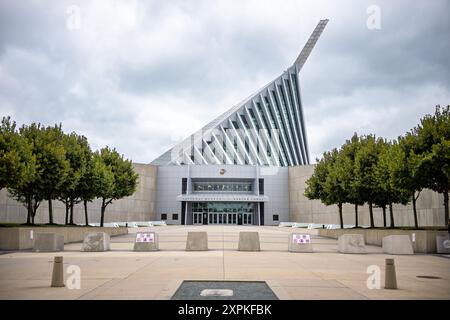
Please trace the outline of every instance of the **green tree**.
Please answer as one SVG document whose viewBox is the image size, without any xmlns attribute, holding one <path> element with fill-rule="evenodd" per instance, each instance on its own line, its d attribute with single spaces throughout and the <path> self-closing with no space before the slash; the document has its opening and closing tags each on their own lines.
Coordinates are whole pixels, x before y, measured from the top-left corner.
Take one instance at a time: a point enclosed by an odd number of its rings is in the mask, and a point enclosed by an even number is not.
<svg viewBox="0 0 450 320">
<path fill-rule="evenodd" d="M 102 159 L 104 164 L 110 169 L 114 177 L 114 181 L 113 188 L 110 190 L 105 189 L 101 191 L 99 196 L 102 200 L 101 211 L 101 220 L 100 225 L 103 226 L 104 222 L 104 216 L 106 208 L 112 201 L 123 198 L 127 196 L 130 196 L 136 191 L 138 175 L 134 172 L 131 161 L 124 159 L 116 150 L 106 147 L 101 149 L 99 154 Z"/>
<path fill-rule="evenodd" d="M 97 152 L 92 154 L 88 159 L 86 169 L 80 179 L 80 198 L 83 202 L 85 217 L 85 226 L 89 224 L 87 203 L 98 197 L 112 197 L 114 193 L 114 175 L 109 167 L 105 165 L 99 153 Z"/>
<path fill-rule="evenodd" d="M 69 167 L 67 171 L 67 177 L 61 189 L 60 200 L 65 204 L 66 210 L 65 220 L 66 224 L 74 224 L 73 216 L 75 204 L 81 201 L 81 195 L 83 186 L 79 183 L 87 168 L 88 162 L 91 155 L 91 151 L 87 139 L 73 132 L 70 134 L 66 134 L 64 137 L 63 142 L 66 153 L 66 157 L 69 163 Z"/>
<path fill-rule="evenodd" d="M 342 209 L 343 203 L 351 201 L 350 197 L 350 193 L 352 182 L 353 171 L 353 166 L 350 158 L 345 155 L 342 149 L 339 151 L 335 149 L 331 153 L 332 155 L 329 164 L 328 174 L 325 181 L 324 188 L 326 196 L 323 202 L 327 205 L 336 204 L 338 207 L 341 230 L 344 226 Z"/>
<path fill-rule="evenodd" d="M 449 220 L 449 200 L 450 178 L 450 105 L 443 107 L 437 105 L 433 115 L 427 115 L 420 120 L 420 124 L 412 130 L 411 134 L 417 137 L 416 143 L 413 149 L 414 153 L 422 157 L 418 169 L 420 173 L 419 176 L 423 178 L 423 186 L 443 194 L 444 198 L 444 224 Z"/>
<path fill-rule="evenodd" d="M 331 158 L 330 152 L 324 152 L 322 159 L 316 159 L 317 164 L 315 165 L 314 172 L 310 178 L 306 182 L 306 186 L 304 194 L 308 199 L 321 200 L 326 198 L 326 192 L 324 188 L 324 185 L 329 171 L 327 159 Z"/>
<path fill-rule="evenodd" d="M 0 190 L 6 187 L 20 186 L 21 184 L 26 183 L 28 178 L 32 175 L 35 169 L 35 159 L 32 154 L 32 150 L 31 145 L 16 131 L 16 123 L 9 117 L 3 117 L 0 128 Z"/>
<path fill-rule="evenodd" d="M 398 138 L 398 147 L 393 146 L 396 159 L 392 164 L 392 168 L 391 176 L 393 185 L 403 190 L 409 194 L 413 207 L 413 211 L 414 225 L 416 229 L 419 227 L 417 211 L 416 206 L 416 202 L 424 186 L 424 177 L 420 176 L 424 173 L 420 169 L 422 157 L 414 152 L 415 145 L 417 144 L 417 137 L 409 132 L 404 136 Z"/>
<path fill-rule="evenodd" d="M 355 215 L 355 228 L 359 227 L 358 207 L 364 204 L 362 193 L 363 191 L 360 187 L 355 178 L 355 160 L 356 154 L 360 146 L 360 139 L 355 132 L 350 140 L 347 140 L 341 148 L 341 152 L 343 153 L 343 156 L 347 157 L 349 161 L 348 161 L 346 169 L 346 174 L 350 173 L 348 177 L 349 181 L 347 188 L 347 198 L 348 202 L 354 205 Z"/>
<path fill-rule="evenodd" d="M 28 175 L 21 184 L 12 185 L 8 189 L 9 193 L 19 202 L 24 204 L 27 209 L 27 224 L 34 224 L 35 215 L 40 204 L 44 197 L 40 183 L 43 170 L 43 162 L 42 160 L 43 156 L 39 151 L 42 144 L 43 136 L 43 129 L 40 124 L 33 123 L 28 126 L 23 126 L 19 129 L 19 133 L 31 147 L 32 152 L 32 156 L 30 164 L 34 169 L 29 171 Z"/>
<path fill-rule="evenodd" d="M 409 192 L 396 183 L 395 174 L 398 167 L 398 162 L 402 160 L 402 151 L 397 142 L 392 143 L 386 142 L 381 139 L 378 140 L 379 150 L 378 161 L 375 168 L 375 183 L 376 188 L 375 195 L 375 202 L 377 206 L 382 207 L 383 211 L 384 226 L 386 227 L 386 206 L 389 206 L 390 220 L 390 227 L 393 228 L 395 227 L 393 208 L 393 203 L 400 203 L 406 205 L 409 201 Z"/>
<path fill-rule="evenodd" d="M 52 127 L 41 127 L 40 134 L 37 135 L 34 141 L 34 151 L 41 169 L 38 183 L 37 184 L 40 189 L 40 193 L 44 199 L 48 201 L 49 217 L 49 224 L 53 224 L 53 208 L 52 201 L 60 197 L 63 184 L 69 179 L 68 174 L 70 166 L 69 162 L 66 158 L 66 151 L 63 142 L 65 136 L 60 124 Z"/>
<path fill-rule="evenodd" d="M 333 149 L 332 151 L 323 153 L 323 158 L 316 165 L 314 173 L 306 182 L 305 196 L 310 199 L 315 199 L 319 200 L 326 205 L 331 205 L 335 204 L 338 206 L 340 223 L 341 228 L 343 228 L 343 223 L 342 206 L 347 200 L 347 191 L 349 180 L 348 175 L 352 174 L 346 171 L 350 165 L 348 158 L 339 153 L 337 149 Z"/>
<path fill-rule="evenodd" d="M 357 151 L 355 157 L 355 165 L 354 169 L 355 178 L 354 182 L 356 187 L 361 193 L 361 201 L 367 202 L 369 207 L 370 225 L 373 229 L 374 225 L 373 210 L 373 205 L 376 199 L 376 195 L 377 189 L 375 171 L 378 160 L 380 145 L 374 135 L 368 135 L 360 138 L 360 146 Z"/>
</svg>

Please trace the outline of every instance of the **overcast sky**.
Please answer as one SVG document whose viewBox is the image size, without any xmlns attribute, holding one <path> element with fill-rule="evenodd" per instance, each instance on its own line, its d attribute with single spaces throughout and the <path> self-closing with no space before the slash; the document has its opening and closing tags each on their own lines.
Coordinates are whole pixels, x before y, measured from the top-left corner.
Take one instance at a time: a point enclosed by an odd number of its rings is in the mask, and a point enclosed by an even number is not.
<svg viewBox="0 0 450 320">
<path fill-rule="evenodd" d="M 29 1 L 1 0 L 0 5 L 0 116 L 9 115 L 20 124 L 38 122 L 48 125 L 61 122 L 65 131 L 75 131 L 88 137 L 93 150 L 109 144 L 134 162 L 148 163 L 185 137 L 197 130 L 247 96 L 279 75 L 292 64 L 319 20 L 327 17 L 330 21 L 300 74 L 301 88 L 311 159 L 321 155 L 323 151 L 339 146 L 356 131 L 361 134 L 373 133 L 392 139 L 412 128 L 422 116 L 433 111 L 436 104 L 450 104 L 450 1 L 260 1 L 210 1 L 134 1 L 130 0 L 92 1 Z"/>
</svg>

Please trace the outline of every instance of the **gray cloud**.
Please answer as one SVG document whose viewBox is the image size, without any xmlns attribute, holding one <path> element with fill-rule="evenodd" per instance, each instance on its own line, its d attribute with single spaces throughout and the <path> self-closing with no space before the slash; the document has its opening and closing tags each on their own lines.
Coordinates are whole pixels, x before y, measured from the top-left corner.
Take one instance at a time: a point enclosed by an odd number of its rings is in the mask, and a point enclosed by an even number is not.
<svg viewBox="0 0 450 320">
<path fill-rule="evenodd" d="M 148 163 L 185 136 L 195 131 L 245 97 L 277 76 L 294 61 L 319 19 L 330 18 L 329 23 L 301 73 L 302 98 L 312 159 L 326 150 L 342 144 L 353 132 L 372 133 L 392 139 L 410 129 L 424 114 L 432 112 L 435 104 L 448 104 L 450 99 L 449 58 L 449 2 L 444 0 L 424 3 L 401 1 L 349 1 L 342 3 L 331 1 L 310 2 L 290 1 L 123 1 L 54 1 L 51 6 L 40 1 L 11 1 L 0 2 L 0 114 L 13 116 L 20 124 L 38 121 L 47 124 L 62 122 L 65 130 L 79 132 L 87 136 L 95 149 L 109 144 L 135 161 Z M 367 6 L 377 4 L 381 11 L 381 30 L 369 30 L 366 26 Z M 75 4 L 80 8 L 81 26 L 80 30 L 70 30 L 65 26 L 71 15 L 66 9 Z"/>
</svg>

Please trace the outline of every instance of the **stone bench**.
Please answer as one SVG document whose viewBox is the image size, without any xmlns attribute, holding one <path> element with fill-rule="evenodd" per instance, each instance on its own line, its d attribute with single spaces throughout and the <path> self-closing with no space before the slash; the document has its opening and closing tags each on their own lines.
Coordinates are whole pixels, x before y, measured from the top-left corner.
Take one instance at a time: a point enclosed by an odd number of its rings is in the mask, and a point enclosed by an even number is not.
<svg viewBox="0 0 450 320">
<path fill-rule="evenodd" d="M 340 253 L 353 254 L 363 254 L 367 253 L 365 245 L 365 243 L 363 235 L 359 234 L 345 234 L 338 237 L 338 250 Z"/>
<path fill-rule="evenodd" d="M 208 243 L 207 232 L 188 232 L 186 244 L 186 251 L 207 251 L 208 249 Z"/>
<path fill-rule="evenodd" d="M 288 237 L 288 251 L 291 252 L 309 252 L 309 253 L 313 252 L 312 241 L 311 243 L 310 235 L 308 234 L 301 234 L 291 233 Z"/>
<path fill-rule="evenodd" d="M 257 232 L 240 232 L 239 234 L 239 238 L 238 251 L 260 251 L 260 246 L 259 233 Z"/>
<path fill-rule="evenodd" d="M 134 244 L 134 251 L 155 251 L 159 250 L 158 237 L 156 233 L 154 232 L 146 232 L 142 233 L 140 232 L 136 234 L 136 236 Z"/>
<path fill-rule="evenodd" d="M 448 234 L 445 236 L 436 236 L 436 243 L 437 253 L 442 254 L 450 254 L 450 237 Z"/>
<path fill-rule="evenodd" d="M 383 253 L 390 254 L 396 254 L 401 255 L 410 254 L 414 254 L 414 253 L 410 237 L 407 235 L 392 235 L 383 237 L 382 242 Z"/>
<path fill-rule="evenodd" d="M 35 236 L 33 252 L 51 252 L 64 251 L 64 235 L 56 233 L 36 233 Z"/>
<path fill-rule="evenodd" d="M 82 247 L 82 251 L 87 252 L 99 252 L 106 251 L 110 250 L 110 235 L 106 233 L 102 232 L 98 232 L 96 233 L 85 233 Z"/>
</svg>

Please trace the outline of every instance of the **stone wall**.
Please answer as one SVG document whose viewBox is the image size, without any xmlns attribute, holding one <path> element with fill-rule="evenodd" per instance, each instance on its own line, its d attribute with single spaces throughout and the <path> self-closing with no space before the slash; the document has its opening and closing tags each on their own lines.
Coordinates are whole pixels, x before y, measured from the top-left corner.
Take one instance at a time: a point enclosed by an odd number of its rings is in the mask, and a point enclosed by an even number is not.
<svg viewBox="0 0 450 320">
<path fill-rule="evenodd" d="M 139 183 L 136 191 L 132 196 L 114 201 L 107 207 L 105 215 L 105 222 L 136 221 L 148 221 L 155 220 L 156 187 L 157 167 L 152 165 L 133 163 L 134 171 L 139 175 Z M 27 215 L 26 208 L 20 203 L 9 197 L 6 189 L 0 190 L 0 222 L 5 223 L 25 223 Z M 98 199 L 88 204 L 89 223 L 98 223 L 100 220 L 100 215 L 101 201 Z M 54 222 L 60 224 L 64 223 L 65 217 L 65 205 L 58 201 L 53 201 L 53 208 Z M 42 202 L 37 212 L 35 219 L 35 223 L 48 223 L 48 202 Z M 74 207 L 74 223 L 81 224 L 85 223 L 84 214 L 84 208 L 82 202 Z"/>
<path fill-rule="evenodd" d="M 344 234 L 359 234 L 363 235 L 366 244 L 382 246 L 382 238 L 392 235 L 407 235 L 410 237 L 414 252 L 417 253 L 437 253 L 436 241 L 436 237 L 448 235 L 447 231 L 416 230 L 379 229 L 366 229 L 359 228 L 355 229 L 318 229 L 318 235 L 331 238 L 338 239 L 338 237 Z"/>
<path fill-rule="evenodd" d="M 295 222 L 333 224 L 339 224 L 339 217 L 337 205 L 326 206 L 318 200 L 310 200 L 305 197 L 304 193 L 306 186 L 306 180 L 314 173 L 314 165 L 289 167 L 289 189 L 290 221 Z M 419 226 L 445 226 L 444 215 L 443 196 L 430 190 L 423 190 L 418 199 L 417 204 L 418 218 Z M 400 205 L 393 205 L 395 226 L 413 226 L 414 222 L 412 204 L 406 206 Z M 353 225 L 355 222 L 354 205 L 345 204 L 343 207 L 343 216 L 344 224 Z M 359 207 L 359 225 L 370 226 L 368 205 Z M 378 208 L 373 208 L 375 226 L 383 226 L 383 218 L 382 209 Z M 387 222 L 389 226 L 389 214 L 387 209 Z"/>
<path fill-rule="evenodd" d="M 33 248 L 35 239 L 37 233 L 56 233 L 64 236 L 64 243 L 77 242 L 83 241 L 85 233 L 105 232 L 112 236 L 123 235 L 128 233 L 128 229 L 124 227 L 102 227 L 104 228 L 96 227 L 76 227 L 72 226 L 66 227 L 33 227 L 8 227 L 0 228 L 0 250 L 21 250 Z"/>
</svg>

